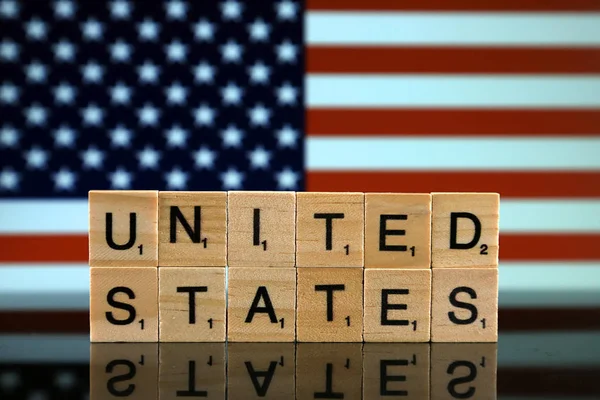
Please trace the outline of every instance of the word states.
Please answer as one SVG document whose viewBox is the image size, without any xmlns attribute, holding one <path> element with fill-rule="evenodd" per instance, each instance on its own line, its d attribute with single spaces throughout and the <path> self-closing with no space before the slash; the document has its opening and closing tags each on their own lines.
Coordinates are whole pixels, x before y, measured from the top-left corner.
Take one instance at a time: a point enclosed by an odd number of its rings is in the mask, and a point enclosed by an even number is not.
<svg viewBox="0 0 600 400">
<path fill-rule="evenodd" d="M 159 266 L 225 267 L 227 262 L 227 192 L 159 192 L 159 212 L 158 231 L 159 253 Z"/>
<path fill-rule="evenodd" d="M 398 344 L 366 343 L 363 348 L 363 399 L 372 399 L 404 398 L 408 400 L 429 399 L 430 346 L 425 344 Z"/>
<path fill-rule="evenodd" d="M 363 270 L 356 268 L 297 268 L 297 341 L 302 342 L 362 342 L 363 320 Z"/>
<path fill-rule="evenodd" d="M 297 377 L 296 392 L 296 399 L 362 399 L 361 387 L 362 381 L 362 345 L 343 343 L 333 344 L 301 343 L 297 345 L 296 373 Z"/>
<path fill-rule="evenodd" d="M 370 193 L 365 193 L 365 268 L 430 268 L 431 252 L 431 194 Z"/>
<path fill-rule="evenodd" d="M 106 344 L 91 344 L 90 353 L 90 398 L 104 400 L 126 398 L 132 400 L 158 400 L 157 385 L 157 379 L 159 366 L 158 355 L 158 345 L 147 343 L 114 343 Z"/>
<path fill-rule="evenodd" d="M 296 192 L 251 192 L 237 191 L 228 193 L 228 266 L 233 268 L 238 267 L 295 267 L 295 228 Z"/>
<path fill-rule="evenodd" d="M 291 343 L 233 343 L 228 346 L 228 391 L 230 399 L 293 399 L 295 391 L 295 345 Z"/>
<path fill-rule="evenodd" d="M 425 342 L 430 340 L 431 271 L 427 269 L 416 270 L 412 269 L 365 269 L 364 276 L 364 342 Z"/>
<path fill-rule="evenodd" d="M 296 282 L 296 270 L 292 268 L 230 268 L 229 273 L 227 318 L 228 326 L 227 339 L 232 342 L 293 342 L 295 338 Z"/>
<path fill-rule="evenodd" d="M 89 191 L 89 263 L 91 267 L 118 267 L 122 266 L 139 267 L 156 267 L 158 262 L 158 242 L 157 238 L 158 226 L 158 191 Z"/>
<path fill-rule="evenodd" d="M 297 197 L 297 213 L 296 230 L 297 240 L 296 261 L 298 267 L 363 267 L 364 243 L 364 193 L 322 193 L 298 192 Z"/>
<path fill-rule="evenodd" d="M 90 270 L 90 338 L 91 342 L 158 342 L 158 285 L 157 268 L 129 267 L 101 268 L 93 267 Z"/>
<path fill-rule="evenodd" d="M 215 267 L 171 267 L 169 268 L 159 268 L 159 300 L 160 342 L 224 342 L 226 334 L 225 268 Z"/>
<path fill-rule="evenodd" d="M 467 267 L 486 268 L 498 268 L 499 218 L 499 195 L 495 193 L 432 193 L 433 208 L 432 229 L 432 268 L 463 268 Z"/>
<path fill-rule="evenodd" d="M 467 268 L 463 269 L 434 269 L 432 281 L 432 315 L 431 338 L 433 342 L 496 342 L 498 337 L 498 315 L 498 269 L 492 268 L 484 269 Z"/>
<path fill-rule="evenodd" d="M 486 343 L 473 343 L 447 344 L 437 343 L 431 345 L 431 400 L 460 399 L 496 399 L 497 351 L 497 345 Z"/>
<path fill-rule="evenodd" d="M 160 346 L 159 389 L 159 400 L 174 400 L 186 398 L 224 399 L 226 391 L 226 368 L 225 343 L 168 343 Z"/>
</svg>

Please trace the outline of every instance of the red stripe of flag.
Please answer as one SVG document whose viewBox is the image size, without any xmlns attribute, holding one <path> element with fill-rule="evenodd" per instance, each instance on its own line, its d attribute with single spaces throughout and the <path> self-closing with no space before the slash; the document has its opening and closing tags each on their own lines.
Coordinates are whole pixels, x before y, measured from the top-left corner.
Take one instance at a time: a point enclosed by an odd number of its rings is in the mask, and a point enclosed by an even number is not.
<svg viewBox="0 0 600 400">
<path fill-rule="evenodd" d="M 534 136 L 564 135 L 593 136 L 600 134 L 600 110 L 596 109 L 563 110 L 507 109 L 488 110 L 482 109 L 467 110 L 455 109 L 360 109 L 321 108 L 307 110 L 307 131 L 309 136 L 326 135 L 358 136 L 385 135 L 447 135 L 474 136 L 491 135 Z"/>
<path fill-rule="evenodd" d="M 484 1 L 478 0 L 423 0 L 419 1 L 407 0 L 307 0 L 306 6 L 308 10 L 319 11 L 515 11 L 519 12 L 534 11 L 600 11 L 600 3 L 596 0 L 488 0 Z"/>
<path fill-rule="evenodd" d="M 465 48 L 443 47 L 362 47 L 358 46 L 342 47 L 312 46 L 307 49 L 307 73 L 372 73 L 385 74 L 406 73 L 433 74 L 437 73 L 468 74 L 578 74 L 600 72 L 600 49 L 554 48 Z"/>
<path fill-rule="evenodd" d="M 500 239 L 501 253 L 501 261 L 600 261 L 600 234 L 548 234 L 501 234 Z M 86 234 L 81 236 L 55 237 L 51 236 L 23 237 L 0 236 L 0 248 L 7 249 L 0 254 L 0 263 L 54 263 L 59 262 L 88 263 L 88 247 Z M 41 251 L 31 251 L 32 245 Z"/>
</svg>

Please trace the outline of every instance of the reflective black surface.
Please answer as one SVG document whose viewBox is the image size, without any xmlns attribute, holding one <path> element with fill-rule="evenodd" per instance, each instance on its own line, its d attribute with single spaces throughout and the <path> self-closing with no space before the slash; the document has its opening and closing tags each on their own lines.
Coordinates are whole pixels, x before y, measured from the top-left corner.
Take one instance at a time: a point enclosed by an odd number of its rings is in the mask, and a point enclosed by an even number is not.
<svg viewBox="0 0 600 400">
<path fill-rule="evenodd" d="M 86 399 L 88 395 L 94 400 L 125 398 L 130 399 L 295 399 L 483 399 L 600 398 L 600 331 L 565 333 L 501 333 L 499 344 L 308 344 L 189 343 L 183 344 L 89 344 L 87 336 L 0 336 L 0 399 Z"/>
</svg>

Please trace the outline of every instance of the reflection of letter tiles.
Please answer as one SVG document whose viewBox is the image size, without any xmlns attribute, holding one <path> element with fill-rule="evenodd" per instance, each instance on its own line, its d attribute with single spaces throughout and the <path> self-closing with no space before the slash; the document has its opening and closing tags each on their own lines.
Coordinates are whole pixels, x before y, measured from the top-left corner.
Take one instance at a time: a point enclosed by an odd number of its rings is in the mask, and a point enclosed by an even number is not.
<svg viewBox="0 0 600 400">
<path fill-rule="evenodd" d="M 295 345 L 291 343 L 230 343 L 228 347 L 228 399 L 293 399 L 295 390 Z"/>
<path fill-rule="evenodd" d="M 296 372 L 297 376 L 296 391 L 296 399 L 361 399 L 362 373 L 362 344 L 340 343 L 299 343 L 297 347 Z"/>
<path fill-rule="evenodd" d="M 365 198 L 365 268 L 430 268 L 431 244 L 431 194 L 370 193 L 366 193 Z"/>
<path fill-rule="evenodd" d="M 297 308 L 297 341 L 302 342 L 362 342 L 363 320 L 363 270 L 356 268 L 297 268 L 298 279 L 297 288 L 298 301 Z"/>
<path fill-rule="evenodd" d="M 241 192 L 228 192 L 228 267 L 295 267 L 295 224 L 296 194 L 292 192 Z"/>
<path fill-rule="evenodd" d="M 432 193 L 432 268 L 463 268 L 467 267 L 486 268 L 498 268 L 499 195 L 495 193 Z"/>
<path fill-rule="evenodd" d="M 363 267 L 364 241 L 364 193 L 297 193 L 297 219 L 296 224 L 297 250 L 297 267 Z"/>
<path fill-rule="evenodd" d="M 225 342 L 226 322 L 226 307 L 225 268 L 215 267 L 174 267 L 170 268 L 159 268 L 160 342 Z"/>
<path fill-rule="evenodd" d="M 111 399 L 126 398 L 130 400 L 158 400 L 158 345 L 149 343 L 92 343 L 90 347 L 90 386 L 89 399 Z"/>
<path fill-rule="evenodd" d="M 158 247 L 157 243 L 158 231 L 158 191 L 89 191 L 89 266 L 98 267 L 110 266 L 115 267 L 125 266 L 136 267 L 156 267 L 158 262 Z"/>
<path fill-rule="evenodd" d="M 408 400 L 429 399 L 430 344 L 403 344 L 365 343 L 363 351 L 363 399 L 372 399 L 402 398 Z"/>
<path fill-rule="evenodd" d="M 224 399 L 226 391 L 226 368 L 225 343 L 166 343 L 159 346 L 160 359 L 159 378 L 159 400 L 178 400 L 184 398 Z"/>
<path fill-rule="evenodd" d="M 227 255 L 226 241 L 227 211 L 227 192 L 159 192 L 159 266 L 225 267 Z"/>
<path fill-rule="evenodd" d="M 228 326 L 227 339 L 231 342 L 293 342 L 295 338 L 296 282 L 296 270 L 289 268 L 234 268 L 229 270 L 228 283 Z"/>
<path fill-rule="evenodd" d="M 91 323 L 90 338 L 92 342 L 158 342 L 158 295 L 157 268 L 124 267 L 108 268 L 101 268 L 91 267 L 90 272 L 90 319 Z"/>
<path fill-rule="evenodd" d="M 445 344 L 437 343 L 431 345 L 431 400 L 464 398 L 477 399 L 497 399 L 497 343 L 475 343 Z"/>
</svg>

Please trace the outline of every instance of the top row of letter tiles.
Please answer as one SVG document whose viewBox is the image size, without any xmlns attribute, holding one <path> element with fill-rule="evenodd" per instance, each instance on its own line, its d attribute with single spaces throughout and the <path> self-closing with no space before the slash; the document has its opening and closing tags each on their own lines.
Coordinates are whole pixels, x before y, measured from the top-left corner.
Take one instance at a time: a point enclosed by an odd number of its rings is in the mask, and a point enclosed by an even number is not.
<svg viewBox="0 0 600 400">
<path fill-rule="evenodd" d="M 89 218 L 90 266 L 97 267 L 185 267 L 336 267 L 395 268 L 419 269 L 430 268 L 498 268 L 498 240 L 499 196 L 495 193 L 435 193 L 431 194 L 385 193 L 251 192 L 242 191 L 218 192 L 98 191 L 90 191 L 89 196 Z"/>
</svg>

